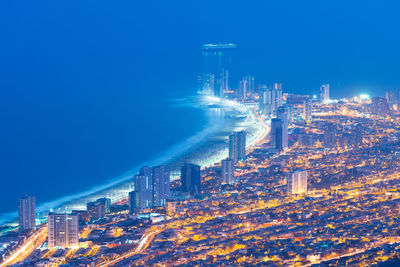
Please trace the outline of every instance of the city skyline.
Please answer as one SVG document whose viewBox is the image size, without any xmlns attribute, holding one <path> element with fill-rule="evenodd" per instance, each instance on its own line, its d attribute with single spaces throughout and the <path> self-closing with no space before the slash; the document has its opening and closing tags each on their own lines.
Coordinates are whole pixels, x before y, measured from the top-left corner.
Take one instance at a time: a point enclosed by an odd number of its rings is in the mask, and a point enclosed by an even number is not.
<svg viewBox="0 0 400 267">
<path fill-rule="evenodd" d="M 0 3 L 0 148 L 0 266 L 245 266 L 400 266 L 400 81 L 398 69 L 400 37 L 395 13 L 400 4 L 390 1 L 337 1 L 333 2 L 285 0 L 281 2 L 250 1 L 154 2 L 54 2 L 46 0 L 39 3 L 20 2 Z"/>
</svg>

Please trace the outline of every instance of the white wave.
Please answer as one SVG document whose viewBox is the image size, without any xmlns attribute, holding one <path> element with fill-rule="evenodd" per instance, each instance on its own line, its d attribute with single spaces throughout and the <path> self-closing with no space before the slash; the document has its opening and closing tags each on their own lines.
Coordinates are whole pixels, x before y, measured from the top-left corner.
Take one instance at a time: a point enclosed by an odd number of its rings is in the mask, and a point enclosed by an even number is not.
<svg viewBox="0 0 400 267">
<path fill-rule="evenodd" d="M 198 132 L 184 141 L 175 145 L 174 145 L 159 155 L 153 160 L 147 161 L 117 177 L 113 178 L 104 184 L 76 194 L 66 196 L 40 204 L 36 209 L 37 213 L 45 212 L 80 199 L 85 199 L 96 194 L 96 199 L 107 195 L 100 195 L 101 192 L 126 183 L 130 180 L 133 180 L 133 176 L 138 172 L 141 166 L 152 166 L 164 164 L 183 155 L 197 145 L 205 141 L 210 136 L 217 132 L 223 124 L 218 120 L 223 118 L 218 118 L 214 116 L 208 116 L 208 120 L 203 130 Z M 199 99 L 191 97 L 190 98 L 178 99 L 172 101 L 175 103 L 181 103 L 178 105 L 183 105 L 203 108 L 206 113 L 208 108 L 204 103 L 204 99 Z M 4 213 L 0 215 L 0 225 L 15 220 L 18 215 L 18 212 L 10 212 L 8 213 Z"/>
</svg>

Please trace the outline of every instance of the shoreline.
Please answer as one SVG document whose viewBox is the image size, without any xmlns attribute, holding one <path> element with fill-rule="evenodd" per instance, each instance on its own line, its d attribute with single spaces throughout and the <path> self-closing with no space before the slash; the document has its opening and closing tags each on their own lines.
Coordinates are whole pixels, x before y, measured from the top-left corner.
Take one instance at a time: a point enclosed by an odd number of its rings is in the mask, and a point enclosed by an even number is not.
<svg viewBox="0 0 400 267">
<path fill-rule="evenodd" d="M 264 137 L 269 131 L 268 127 L 257 118 L 250 107 L 234 101 L 224 100 L 209 96 L 199 95 L 193 98 L 194 102 L 189 102 L 190 105 L 203 110 L 208 116 L 208 120 L 204 129 L 196 133 L 182 142 L 175 145 L 158 155 L 155 159 L 141 164 L 104 184 L 76 194 L 62 197 L 55 200 L 45 202 L 38 206 L 37 211 L 39 221 L 43 220 L 49 211 L 62 212 L 69 212 L 73 210 L 79 210 L 86 209 L 86 203 L 102 197 L 112 198 L 112 202 L 116 202 L 127 197 L 128 193 L 133 190 L 133 176 L 138 172 L 140 167 L 147 165 L 151 166 L 165 164 L 169 166 L 171 170 L 171 180 L 176 179 L 180 176 L 179 171 L 183 161 L 190 161 L 201 166 L 202 168 L 206 168 L 216 164 L 228 156 L 227 135 L 234 131 L 239 129 L 248 131 L 246 148 L 251 147 Z M 4 213 L 0 218 L 0 226 L 15 226 L 18 212 Z M 209 105 L 218 103 L 218 108 L 213 108 Z"/>
</svg>

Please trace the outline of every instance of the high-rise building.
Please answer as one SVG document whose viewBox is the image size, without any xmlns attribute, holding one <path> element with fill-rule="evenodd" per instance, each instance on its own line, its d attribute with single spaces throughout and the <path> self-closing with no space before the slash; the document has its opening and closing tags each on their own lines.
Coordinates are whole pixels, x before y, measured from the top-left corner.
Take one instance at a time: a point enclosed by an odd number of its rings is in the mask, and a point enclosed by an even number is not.
<svg viewBox="0 0 400 267">
<path fill-rule="evenodd" d="M 191 196 L 192 195 L 197 195 L 201 193 L 201 183 L 200 166 L 195 164 L 189 163 L 185 163 L 181 170 L 181 176 L 182 192 L 189 192 Z"/>
<path fill-rule="evenodd" d="M 303 171 L 297 171 L 290 173 L 287 179 L 287 189 L 289 194 L 302 194 L 307 192 L 307 171 L 305 170 Z"/>
<path fill-rule="evenodd" d="M 373 97 L 372 99 L 371 108 L 370 112 L 374 114 L 382 116 L 386 116 L 387 115 L 389 111 L 389 107 L 386 99 L 381 97 Z"/>
<path fill-rule="evenodd" d="M 303 106 L 303 117 L 305 121 L 311 121 L 312 117 L 312 103 L 311 99 L 308 99 L 304 101 Z"/>
<path fill-rule="evenodd" d="M 35 222 L 36 217 L 35 210 L 35 197 L 27 196 L 26 197 L 19 199 L 19 229 L 21 230 L 25 230 L 34 229 L 36 225 Z"/>
<path fill-rule="evenodd" d="M 270 141 L 271 143 L 271 147 L 279 151 L 280 151 L 283 149 L 282 142 L 282 131 L 283 131 L 282 127 L 282 123 L 281 119 L 278 119 L 274 118 L 276 119 L 271 119 L 271 133 L 270 131 L 271 137 Z"/>
<path fill-rule="evenodd" d="M 272 111 L 275 112 L 277 108 L 283 105 L 283 97 L 282 84 L 280 83 L 274 83 L 273 88 L 275 91 L 275 109 Z"/>
<path fill-rule="evenodd" d="M 234 171 L 235 171 L 234 162 L 232 159 L 224 159 L 226 160 L 222 160 L 222 183 L 227 184 L 232 184 L 235 182 Z"/>
<path fill-rule="evenodd" d="M 236 44 L 229 43 L 227 44 L 207 44 L 203 45 L 202 49 L 202 53 L 204 61 L 203 80 L 210 80 L 211 75 L 214 76 L 214 92 L 215 96 L 219 97 L 223 97 L 223 91 L 228 89 L 228 74 L 230 70 L 231 72 L 234 52 L 236 49 Z M 211 87 L 208 83 L 203 83 L 209 88 Z M 202 88 L 205 90 L 205 87 Z"/>
<path fill-rule="evenodd" d="M 152 187 L 153 181 L 152 172 L 148 173 L 148 167 L 144 167 L 141 171 L 141 174 L 137 175 L 134 176 L 134 193 L 132 197 L 131 195 L 131 204 L 133 209 L 142 210 L 148 208 L 152 208 L 153 206 L 153 192 Z M 149 168 L 150 170 L 151 172 L 151 168 Z"/>
<path fill-rule="evenodd" d="M 88 202 L 87 205 L 87 210 L 89 214 L 91 220 L 97 220 L 103 218 L 105 218 L 105 215 L 110 212 L 110 210 L 111 200 L 107 198 L 100 198 L 93 202 Z"/>
<path fill-rule="evenodd" d="M 248 80 L 245 78 L 244 78 L 239 82 L 238 95 L 239 100 L 244 101 L 246 100 L 248 92 Z"/>
<path fill-rule="evenodd" d="M 289 122 L 287 110 L 282 106 L 277 109 L 277 118 L 281 120 L 282 124 L 282 149 L 285 150 L 288 148 L 288 126 Z"/>
<path fill-rule="evenodd" d="M 244 159 L 246 156 L 246 132 L 244 131 L 239 131 L 241 132 L 236 132 L 229 136 L 229 159 L 231 159 L 236 163 L 240 160 Z"/>
<path fill-rule="evenodd" d="M 363 139 L 362 126 L 360 123 L 356 123 L 353 127 L 353 128 L 351 136 L 351 145 L 356 148 L 361 146 L 363 142 Z"/>
<path fill-rule="evenodd" d="M 79 246 L 79 231 L 78 214 L 66 214 L 48 213 L 48 244 L 49 248 L 53 248 L 57 247 L 62 248 L 73 248 Z"/>
<path fill-rule="evenodd" d="M 331 148 L 336 147 L 337 143 L 337 127 L 335 124 L 331 123 L 327 125 L 324 135 L 323 139 L 324 143 L 324 146 L 327 148 Z"/>
<path fill-rule="evenodd" d="M 153 206 L 158 207 L 164 207 L 166 204 L 166 200 L 169 198 L 170 194 L 170 175 L 168 170 L 166 166 L 164 165 L 160 165 L 162 166 L 153 167 Z"/>
<path fill-rule="evenodd" d="M 389 106 L 391 107 L 392 105 L 399 104 L 400 97 L 399 96 L 399 91 L 395 90 L 397 91 L 390 90 L 392 91 L 387 91 L 386 94 L 386 99 Z"/>
<path fill-rule="evenodd" d="M 110 213 L 111 209 L 111 199 L 109 198 L 99 198 L 101 199 L 97 199 L 96 201 L 102 203 L 105 207 L 105 212 L 106 214 Z"/>
<path fill-rule="evenodd" d="M 330 85 L 328 84 L 322 84 L 320 87 L 320 99 L 322 103 L 325 103 L 329 101 L 330 99 Z"/>
</svg>

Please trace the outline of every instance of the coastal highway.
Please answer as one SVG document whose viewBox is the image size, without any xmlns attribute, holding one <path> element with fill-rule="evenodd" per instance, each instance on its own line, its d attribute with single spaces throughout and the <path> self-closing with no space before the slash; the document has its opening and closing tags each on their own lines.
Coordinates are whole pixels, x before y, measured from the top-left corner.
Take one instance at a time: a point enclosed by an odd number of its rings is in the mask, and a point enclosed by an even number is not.
<svg viewBox="0 0 400 267">
<path fill-rule="evenodd" d="M 141 238 L 139 242 L 137 247 L 134 250 L 124 254 L 115 259 L 112 260 L 106 263 L 99 265 L 99 266 L 103 267 L 107 267 L 117 263 L 136 254 L 142 253 L 150 244 L 156 235 L 163 231 L 162 229 L 154 229 L 153 231 L 151 228 L 149 232 L 146 231 Z"/>
<path fill-rule="evenodd" d="M 36 249 L 44 243 L 47 237 L 47 225 L 44 225 L 38 230 L 29 237 L 7 258 L 1 263 L 0 262 L 0 267 L 11 265 L 24 260 Z"/>
</svg>

